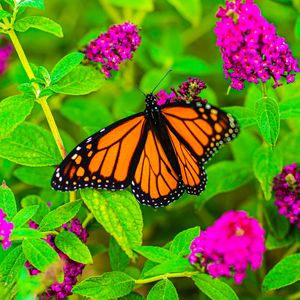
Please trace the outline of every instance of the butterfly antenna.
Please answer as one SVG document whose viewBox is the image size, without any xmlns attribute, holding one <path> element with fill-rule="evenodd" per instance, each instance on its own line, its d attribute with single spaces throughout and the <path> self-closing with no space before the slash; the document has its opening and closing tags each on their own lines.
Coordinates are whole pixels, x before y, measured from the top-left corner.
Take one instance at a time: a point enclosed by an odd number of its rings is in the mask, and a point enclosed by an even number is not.
<svg viewBox="0 0 300 300">
<path fill-rule="evenodd" d="M 137 86 L 136 87 L 146 98 L 146 94 Z"/>
<path fill-rule="evenodd" d="M 161 79 L 158 83 L 154 88 L 151 93 L 152 95 L 156 89 L 160 84 L 167 76 L 172 70 L 171 67 Z"/>
</svg>

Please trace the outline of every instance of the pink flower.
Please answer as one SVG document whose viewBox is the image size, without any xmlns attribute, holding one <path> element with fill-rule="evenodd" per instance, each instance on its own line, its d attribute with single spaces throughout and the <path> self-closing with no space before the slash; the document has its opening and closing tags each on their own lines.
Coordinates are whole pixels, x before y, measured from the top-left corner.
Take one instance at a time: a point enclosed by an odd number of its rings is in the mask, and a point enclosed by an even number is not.
<svg viewBox="0 0 300 300">
<path fill-rule="evenodd" d="M 246 276 L 246 271 L 249 264 L 254 271 L 259 268 L 262 262 L 263 254 L 265 250 L 264 241 L 264 231 L 256 219 L 248 216 L 246 212 L 242 211 L 228 211 L 221 216 L 212 226 L 201 232 L 199 236 L 194 239 L 190 246 L 191 252 L 189 259 L 192 264 L 199 263 L 213 277 L 233 277 L 236 283 L 240 284 Z"/>
<path fill-rule="evenodd" d="M 206 86 L 204 82 L 198 78 L 194 77 L 194 78 L 189 76 L 187 81 L 186 81 L 181 84 L 179 84 L 177 89 L 176 90 L 173 86 L 171 89 L 172 91 L 169 95 L 166 91 L 162 90 L 160 91 L 155 95 L 157 99 L 157 105 L 162 105 L 168 103 L 179 101 L 191 102 L 194 101 L 200 101 L 205 103 L 208 101 L 204 99 L 202 99 L 199 95 L 202 90 L 206 88 Z"/>
<path fill-rule="evenodd" d="M 62 252 L 55 246 L 54 241 L 54 236 L 48 235 L 45 241 L 52 246 L 59 255 L 61 259 L 64 263 L 64 281 L 61 283 L 56 282 L 51 285 L 44 293 L 39 296 L 39 299 L 48 300 L 55 298 L 56 299 L 66 299 L 67 296 L 72 295 L 72 288 L 77 282 L 77 278 L 82 272 L 85 265 L 81 263 L 71 260 L 67 255 Z M 68 224 L 64 224 L 62 227 L 68 231 L 72 232 L 85 243 L 88 237 L 88 234 L 85 228 L 83 228 L 79 220 L 74 219 Z M 36 269 L 27 261 L 25 265 L 29 270 L 29 271 L 32 276 L 36 275 L 40 273 L 40 271 Z M 32 228 L 37 229 L 38 225 L 32 221 L 30 221 L 29 225 L 31 229 Z"/>
<path fill-rule="evenodd" d="M 11 245 L 12 243 L 10 240 L 10 236 L 14 227 L 14 224 L 9 222 L 5 219 L 6 215 L 2 209 L 0 207 L 0 235 L 3 239 L 0 241 L 4 250 L 8 249 Z"/>
<path fill-rule="evenodd" d="M 279 81 L 282 77 L 286 78 L 287 83 L 293 83 L 296 75 L 292 72 L 300 72 L 297 60 L 293 57 L 290 49 L 284 38 L 277 35 L 275 27 L 262 17 L 259 7 L 253 3 L 253 0 L 237 0 L 232 2 L 226 1 L 226 8 L 220 7 L 216 16 L 221 19 L 217 24 L 215 30 L 217 37 L 217 45 L 220 49 L 224 63 L 223 68 L 226 79 L 231 78 L 231 87 L 240 90 L 244 88 L 244 81 L 257 83 L 264 82 L 272 78 L 274 81 L 274 88 L 283 84 Z"/>
<path fill-rule="evenodd" d="M 276 176 L 273 181 L 273 191 L 274 189 L 276 199 L 274 203 L 277 207 L 280 214 L 288 218 L 291 224 L 296 224 L 299 229 L 300 227 L 300 170 L 297 164 L 293 163 L 284 167 L 281 173 Z"/>
<path fill-rule="evenodd" d="M 96 39 L 90 42 L 84 51 L 87 58 L 91 61 L 101 64 L 101 71 L 107 78 L 111 77 L 111 70 L 119 71 L 119 65 L 125 60 L 132 59 L 134 53 L 137 49 L 140 44 L 141 40 L 136 25 L 129 22 L 124 22 L 126 23 L 116 25 L 112 25 L 107 32 L 103 33 Z"/>
<path fill-rule="evenodd" d="M 1 47 L 0 48 L 0 75 L 2 75 L 6 72 L 8 65 L 8 61 L 10 57 L 13 50 L 13 46 L 9 43 L 7 43 Z M 5 41 L 4 38 L 0 37 L 0 40 Z"/>
</svg>

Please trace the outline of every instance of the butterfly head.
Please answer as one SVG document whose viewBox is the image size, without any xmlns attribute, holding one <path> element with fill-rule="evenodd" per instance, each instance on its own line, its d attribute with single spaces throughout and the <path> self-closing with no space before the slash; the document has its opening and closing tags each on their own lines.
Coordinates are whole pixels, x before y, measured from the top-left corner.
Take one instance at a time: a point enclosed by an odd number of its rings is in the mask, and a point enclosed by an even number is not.
<svg viewBox="0 0 300 300">
<path fill-rule="evenodd" d="M 146 95 L 145 103 L 146 101 L 146 106 L 148 107 L 156 105 L 157 100 L 155 96 L 151 93 L 149 94 Z"/>
</svg>

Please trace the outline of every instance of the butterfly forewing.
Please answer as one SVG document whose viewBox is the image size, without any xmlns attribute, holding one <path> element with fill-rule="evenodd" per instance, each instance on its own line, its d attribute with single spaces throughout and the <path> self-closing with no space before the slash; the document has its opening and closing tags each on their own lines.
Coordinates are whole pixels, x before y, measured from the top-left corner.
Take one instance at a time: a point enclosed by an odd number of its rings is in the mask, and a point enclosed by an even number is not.
<svg viewBox="0 0 300 300">
<path fill-rule="evenodd" d="M 130 183 L 141 152 L 143 148 L 143 139 L 138 138 L 143 136 L 146 120 L 144 114 L 141 113 L 122 120 L 96 133 L 81 143 L 68 155 L 57 169 L 52 179 L 52 185 L 54 189 L 63 190 L 73 190 L 84 187 L 89 187 L 115 189 L 122 189 L 128 186 Z"/>
<path fill-rule="evenodd" d="M 239 131 L 239 127 L 231 115 L 219 109 L 208 104 L 203 104 L 200 102 L 195 102 L 191 103 L 175 103 L 163 107 L 161 111 L 167 125 L 168 131 L 173 133 L 177 138 L 190 152 L 200 163 L 206 163 L 219 148 L 220 146 L 229 141 L 236 136 Z M 174 146 L 174 141 L 171 142 Z"/>
</svg>

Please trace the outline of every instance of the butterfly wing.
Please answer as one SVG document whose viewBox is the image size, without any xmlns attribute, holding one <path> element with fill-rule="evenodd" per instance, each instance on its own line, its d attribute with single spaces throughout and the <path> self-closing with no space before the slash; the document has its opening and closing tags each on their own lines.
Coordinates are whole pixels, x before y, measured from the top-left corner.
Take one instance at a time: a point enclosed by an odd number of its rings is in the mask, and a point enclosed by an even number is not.
<svg viewBox="0 0 300 300">
<path fill-rule="evenodd" d="M 140 113 L 119 121 L 101 130 L 88 138 L 78 145 L 63 161 L 54 174 L 52 180 L 52 187 L 57 190 L 62 190 L 66 191 L 86 187 L 105 188 L 113 190 L 116 189 L 123 189 L 129 185 L 132 179 L 139 157 L 144 146 L 145 140 L 144 136 L 146 120 L 144 113 Z"/>
<path fill-rule="evenodd" d="M 219 148 L 223 144 L 234 138 L 239 131 L 238 125 L 230 114 L 208 104 L 203 104 L 200 102 L 193 102 L 191 103 L 175 103 L 166 105 L 162 107 L 161 112 L 166 124 L 167 131 L 178 160 L 184 184 L 188 193 L 193 194 L 198 194 L 203 191 L 207 180 L 205 170 L 203 166 Z"/>
<path fill-rule="evenodd" d="M 163 146 L 154 129 L 149 126 L 146 131 L 146 140 L 138 163 L 136 169 L 132 183 L 132 191 L 136 198 L 143 204 L 149 205 L 153 207 L 165 206 L 179 198 L 184 193 L 184 188 L 180 173 L 177 164 L 173 164 L 174 160 L 170 157 L 170 153 L 167 154 L 165 146 Z"/>
</svg>

